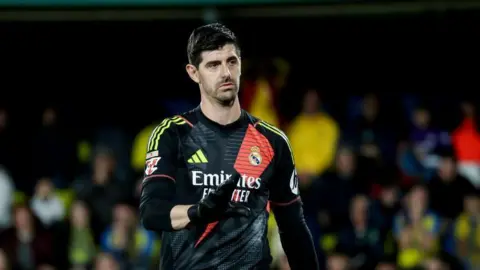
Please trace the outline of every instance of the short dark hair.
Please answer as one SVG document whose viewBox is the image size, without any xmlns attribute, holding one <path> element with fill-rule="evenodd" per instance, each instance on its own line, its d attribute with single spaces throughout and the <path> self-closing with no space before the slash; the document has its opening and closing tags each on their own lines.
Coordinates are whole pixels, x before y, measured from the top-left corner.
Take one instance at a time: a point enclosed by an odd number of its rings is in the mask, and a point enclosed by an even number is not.
<svg viewBox="0 0 480 270">
<path fill-rule="evenodd" d="M 224 46 L 227 44 L 233 44 L 236 48 L 238 54 L 240 54 L 240 51 L 235 34 L 231 30 L 225 26 L 219 23 L 214 23 L 202 26 L 195 29 L 191 34 L 188 41 L 187 51 L 189 63 L 197 67 L 202 62 L 201 53 L 204 51 L 210 51 L 222 48 Z"/>
</svg>

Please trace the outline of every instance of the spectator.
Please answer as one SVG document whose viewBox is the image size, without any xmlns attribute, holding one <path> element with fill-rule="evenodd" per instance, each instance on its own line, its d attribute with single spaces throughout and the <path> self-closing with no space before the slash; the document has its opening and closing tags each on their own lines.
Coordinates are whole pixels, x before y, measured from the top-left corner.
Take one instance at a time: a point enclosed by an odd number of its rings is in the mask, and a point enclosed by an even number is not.
<svg viewBox="0 0 480 270">
<path fill-rule="evenodd" d="M 277 110 L 277 104 L 280 87 L 284 85 L 276 85 L 274 76 L 272 63 L 268 60 L 262 60 L 258 63 L 259 68 L 251 78 L 245 80 L 242 92 L 241 99 L 242 106 L 253 115 L 275 126 L 279 126 L 281 122 L 280 116 Z"/>
<path fill-rule="evenodd" d="M 111 254 L 120 265 L 122 269 L 128 268 L 143 269 L 148 269 L 154 255 L 153 253 L 155 245 L 155 237 L 153 233 L 146 230 L 138 224 L 135 214 L 130 206 L 122 204 L 117 204 L 113 210 L 114 219 L 112 225 L 101 235 L 101 247 L 103 251 Z"/>
<path fill-rule="evenodd" d="M 130 162 L 131 148 L 131 144 L 129 136 L 120 128 L 113 126 L 106 125 L 96 130 L 92 143 L 97 150 L 104 151 L 108 151 L 110 155 L 114 158 L 115 162 L 118 166 L 115 166 L 114 170 L 115 178 L 119 181 L 126 185 L 132 185 L 131 171 Z"/>
<path fill-rule="evenodd" d="M 8 228 L 11 224 L 11 210 L 13 205 L 14 199 L 14 189 L 13 182 L 6 170 L 0 166 L 0 233 L 3 229 Z"/>
<path fill-rule="evenodd" d="M 475 188 L 469 181 L 460 175 L 457 174 L 456 163 L 453 156 L 444 156 L 440 158 L 437 174 L 428 185 L 429 189 L 430 203 L 431 209 L 441 216 L 453 221 L 461 212 L 463 208 L 463 202 L 465 195 L 471 193 Z"/>
<path fill-rule="evenodd" d="M 273 214 L 269 219 L 268 223 L 268 238 L 272 260 L 271 266 L 276 269 L 281 270 L 283 269 L 288 270 L 290 269 L 287 258 L 282 246 L 279 231 Z"/>
<path fill-rule="evenodd" d="M 480 269 L 480 191 L 475 191 L 477 192 L 468 194 L 465 198 L 464 211 L 458 218 L 455 223 L 454 232 L 456 247 L 456 253 L 463 262 L 467 269 Z"/>
<path fill-rule="evenodd" d="M 100 149 L 94 158 L 94 165 L 92 175 L 86 178 L 81 179 L 77 182 L 75 187 L 78 199 L 85 201 L 91 210 L 92 221 L 95 238 L 98 240 L 101 233 L 112 221 L 111 209 L 113 209 L 116 204 L 129 200 L 132 194 L 127 185 L 120 183 L 115 177 L 114 173 L 116 164 L 112 153 L 107 149 Z"/>
<path fill-rule="evenodd" d="M 87 269 L 93 263 L 96 251 L 94 237 L 90 228 L 90 217 L 88 209 L 84 203 L 80 201 L 77 201 L 72 205 L 70 219 L 70 227 L 68 239 L 69 239 L 68 244 L 69 247 L 68 254 L 70 265 L 75 269 Z"/>
<path fill-rule="evenodd" d="M 480 187 L 480 136 L 476 109 L 472 103 L 468 102 L 464 102 L 462 105 L 463 119 L 460 125 L 455 130 L 452 135 L 452 140 L 458 161 L 458 169 L 459 173 L 470 181 L 477 187 Z"/>
<path fill-rule="evenodd" d="M 339 244 L 349 257 L 351 265 L 354 269 L 365 270 L 373 269 L 382 256 L 383 246 L 381 240 L 380 230 L 376 224 L 369 217 L 369 210 L 370 206 L 368 198 L 364 195 L 357 195 L 351 200 L 350 217 L 350 224 L 340 232 L 339 240 Z"/>
<path fill-rule="evenodd" d="M 32 149 L 35 154 L 32 161 L 32 170 L 34 173 L 33 177 L 36 179 L 46 175 L 50 175 L 54 184 L 58 188 L 66 188 L 72 181 L 75 171 L 75 147 L 74 138 L 70 138 L 73 136 L 67 136 L 61 129 L 61 125 L 59 125 L 57 111 L 52 107 L 47 107 L 43 112 L 41 126 L 34 138 Z"/>
<path fill-rule="evenodd" d="M 359 166 L 362 170 L 362 175 L 368 178 L 374 175 L 378 169 L 383 163 L 393 159 L 392 147 L 394 149 L 394 143 L 388 133 L 388 126 L 386 125 L 385 118 L 380 115 L 379 99 L 374 94 L 368 94 L 363 98 L 361 114 L 359 118 L 356 119 L 351 128 L 348 135 L 348 139 L 354 142 L 359 154 Z"/>
<path fill-rule="evenodd" d="M 378 215 L 374 217 L 378 224 L 380 224 L 382 231 L 388 230 L 392 228 L 394 216 L 395 216 L 399 209 L 399 203 L 400 193 L 399 188 L 394 183 L 388 183 L 381 186 L 380 191 L 379 197 L 374 204 L 374 213 Z"/>
<path fill-rule="evenodd" d="M 34 195 L 31 201 L 31 208 L 33 212 L 39 219 L 42 224 L 46 227 L 50 227 L 56 223 L 61 221 L 64 217 L 65 213 L 65 207 L 63 203 L 60 199 L 55 193 L 53 184 L 49 178 L 41 178 L 38 182 L 36 186 Z"/>
<path fill-rule="evenodd" d="M 320 102 L 318 94 L 316 90 L 310 89 L 304 96 L 302 112 L 294 119 L 288 131 L 288 136 L 290 140 L 295 159 L 297 171 L 299 175 L 300 187 L 307 188 L 310 184 L 313 178 L 320 175 L 331 166 L 334 160 L 337 143 L 339 136 L 339 128 L 335 120 L 325 113 L 320 110 Z"/>
<path fill-rule="evenodd" d="M 47 232 L 41 229 L 36 222 L 30 211 L 27 207 L 21 206 L 16 208 L 14 213 L 15 221 L 15 227 L 3 232 L 0 236 L 1 248 L 8 253 L 9 261 L 13 267 L 13 269 L 28 270 L 35 269 L 41 266 L 53 265 L 55 262 L 52 252 L 53 248 L 51 235 Z"/>
<path fill-rule="evenodd" d="M 328 230 L 345 226 L 348 222 L 350 199 L 362 190 L 358 188 L 360 180 L 356 172 L 355 156 L 348 147 L 341 147 L 338 151 L 334 171 L 329 172 L 322 177 L 312 188 L 308 193 L 312 199 L 311 200 L 310 206 L 306 206 L 305 212 L 316 211 L 319 223 L 322 228 Z"/>
<path fill-rule="evenodd" d="M 413 111 L 412 118 L 412 123 L 413 127 L 410 133 L 409 139 L 410 145 L 400 153 L 401 155 L 401 161 L 400 166 L 405 174 L 412 177 L 418 177 L 430 179 L 433 173 L 438 166 L 439 158 L 438 153 L 450 148 L 451 146 L 451 140 L 448 132 L 436 129 L 433 128 L 431 124 L 431 115 L 429 110 L 424 107 L 418 107 Z"/>
<path fill-rule="evenodd" d="M 425 168 L 430 169 L 434 169 L 438 167 L 438 157 L 437 152 L 447 149 L 451 146 L 449 133 L 442 130 L 434 129 L 431 124 L 431 115 L 429 110 L 424 107 L 418 107 L 414 112 L 412 121 L 413 123 L 413 128 L 410 134 L 410 140 L 412 144 L 415 155 Z"/>
<path fill-rule="evenodd" d="M 391 260 L 395 257 L 396 251 L 396 242 L 393 236 L 392 228 L 393 224 L 394 218 L 400 208 L 400 192 L 398 186 L 392 183 L 387 183 L 380 188 L 379 197 L 374 203 L 372 207 L 372 218 L 378 226 L 380 230 L 380 238 L 384 248 L 383 251 L 383 256 L 382 260 L 386 263 L 388 262 L 385 260 Z"/>
<path fill-rule="evenodd" d="M 428 209 L 428 194 L 426 188 L 421 185 L 415 185 L 406 196 L 404 209 L 395 217 L 394 224 L 394 235 L 399 244 L 399 254 L 397 263 L 403 268 L 411 268 L 421 266 L 426 260 L 435 256 L 439 246 L 440 221 L 437 215 Z"/>
</svg>

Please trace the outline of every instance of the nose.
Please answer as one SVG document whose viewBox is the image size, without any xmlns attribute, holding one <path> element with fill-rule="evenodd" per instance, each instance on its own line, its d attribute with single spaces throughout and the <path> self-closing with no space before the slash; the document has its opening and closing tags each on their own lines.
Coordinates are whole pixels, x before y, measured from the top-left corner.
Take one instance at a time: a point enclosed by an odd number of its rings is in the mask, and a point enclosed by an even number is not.
<svg viewBox="0 0 480 270">
<path fill-rule="evenodd" d="M 230 78 L 231 76 L 231 72 L 227 63 L 223 63 L 225 64 L 222 64 L 222 77 L 225 78 Z"/>
</svg>

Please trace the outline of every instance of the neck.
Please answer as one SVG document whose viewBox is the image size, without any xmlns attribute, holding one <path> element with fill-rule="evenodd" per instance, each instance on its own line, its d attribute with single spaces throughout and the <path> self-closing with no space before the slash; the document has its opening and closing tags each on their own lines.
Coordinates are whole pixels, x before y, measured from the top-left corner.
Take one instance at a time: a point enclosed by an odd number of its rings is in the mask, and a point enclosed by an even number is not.
<svg viewBox="0 0 480 270">
<path fill-rule="evenodd" d="M 239 118 L 241 114 L 241 110 L 238 98 L 238 95 L 231 105 L 227 105 L 227 106 L 213 102 L 202 96 L 200 106 L 200 108 L 204 115 L 211 120 L 218 123 L 222 125 L 227 125 L 234 122 Z"/>
<path fill-rule="evenodd" d="M 21 242 L 29 242 L 32 238 L 32 230 L 30 228 L 27 228 L 17 231 L 17 236 Z"/>
<path fill-rule="evenodd" d="M 352 174 L 352 172 L 347 170 L 338 169 L 337 173 L 340 177 L 345 178 L 347 178 L 351 176 Z"/>
<path fill-rule="evenodd" d="M 355 220 L 353 225 L 357 232 L 358 231 L 363 231 L 366 227 L 366 222 L 363 221 L 365 220 Z"/>
</svg>

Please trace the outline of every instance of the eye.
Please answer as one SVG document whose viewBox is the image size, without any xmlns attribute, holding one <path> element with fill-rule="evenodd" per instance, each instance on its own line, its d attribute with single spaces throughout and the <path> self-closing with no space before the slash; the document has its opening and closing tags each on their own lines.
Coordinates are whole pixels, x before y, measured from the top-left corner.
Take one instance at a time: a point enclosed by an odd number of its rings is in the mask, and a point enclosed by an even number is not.
<svg viewBox="0 0 480 270">
<path fill-rule="evenodd" d="M 210 63 L 206 66 L 209 68 L 215 68 L 219 66 L 221 64 L 218 62 L 213 62 L 211 63 Z"/>
</svg>

